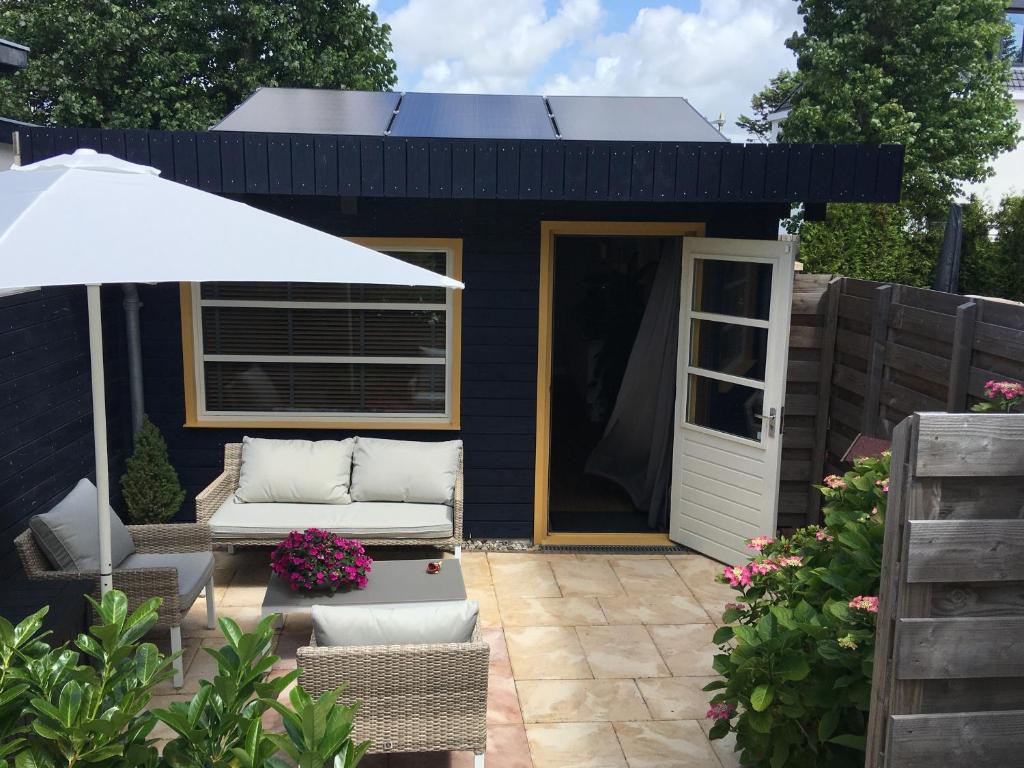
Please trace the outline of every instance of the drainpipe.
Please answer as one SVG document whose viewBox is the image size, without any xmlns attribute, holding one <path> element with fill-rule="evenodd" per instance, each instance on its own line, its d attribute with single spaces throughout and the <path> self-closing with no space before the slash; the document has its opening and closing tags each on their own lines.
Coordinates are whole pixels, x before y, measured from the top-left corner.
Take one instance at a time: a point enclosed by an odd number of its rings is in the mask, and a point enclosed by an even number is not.
<svg viewBox="0 0 1024 768">
<path fill-rule="evenodd" d="M 140 429 L 144 412 L 143 378 L 139 313 L 141 305 L 137 288 L 133 282 L 122 285 L 124 298 L 123 305 L 125 313 L 126 337 L 128 354 L 131 419 L 133 435 L 137 435 Z"/>
</svg>

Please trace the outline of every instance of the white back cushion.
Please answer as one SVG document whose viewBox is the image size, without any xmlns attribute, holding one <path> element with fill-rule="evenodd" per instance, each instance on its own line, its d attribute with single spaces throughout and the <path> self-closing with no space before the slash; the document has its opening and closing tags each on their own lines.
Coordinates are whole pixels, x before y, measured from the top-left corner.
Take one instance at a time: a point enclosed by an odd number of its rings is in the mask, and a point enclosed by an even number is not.
<svg viewBox="0 0 1024 768">
<path fill-rule="evenodd" d="M 37 543 L 52 565 L 59 570 L 74 571 L 99 571 L 99 543 L 96 487 L 87 479 L 82 479 L 69 494 L 48 512 L 30 518 L 29 525 Z M 135 552 L 134 544 L 126 527 L 114 511 L 108 507 L 110 516 L 112 565 L 116 567 Z"/>
<path fill-rule="evenodd" d="M 351 438 L 340 441 L 279 440 L 244 437 L 242 447 L 239 486 L 236 492 L 236 500 L 247 503 L 285 502 L 323 504 L 348 504 L 351 500 L 349 489 L 353 443 Z"/>
<path fill-rule="evenodd" d="M 458 440 L 441 442 L 406 441 L 358 437 L 353 454 L 352 485 L 352 498 L 357 501 L 402 501 L 438 504 L 452 504 L 462 442 Z"/>
<path fill-rule="evenodd" d="M 318 646 L 403 645 L 468 642 L 472 636 L 479 610 L 478 602 L 459 600 L 389 605 L 335 606 L 313 605 L 311 609 L 314 635 Z"/>
</svg>

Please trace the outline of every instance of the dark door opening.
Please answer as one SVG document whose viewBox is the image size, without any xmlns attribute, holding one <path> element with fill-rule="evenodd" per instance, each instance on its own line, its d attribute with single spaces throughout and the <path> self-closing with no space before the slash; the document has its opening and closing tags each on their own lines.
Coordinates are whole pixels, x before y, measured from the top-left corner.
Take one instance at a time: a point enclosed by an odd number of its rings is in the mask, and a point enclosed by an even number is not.
<svg viewBox="0 0 1024 768">
<path fill-rule="evenodd" d="M 551 423 L 549 489 L 549 530 L 556 532 L 663 532 L 667 530 L 667 493 L 670 474 L 680 253 L 681 241 L 676 237 L 642 236 L 572 236 L 555 238 L 552 331 Z"/>
</svg>

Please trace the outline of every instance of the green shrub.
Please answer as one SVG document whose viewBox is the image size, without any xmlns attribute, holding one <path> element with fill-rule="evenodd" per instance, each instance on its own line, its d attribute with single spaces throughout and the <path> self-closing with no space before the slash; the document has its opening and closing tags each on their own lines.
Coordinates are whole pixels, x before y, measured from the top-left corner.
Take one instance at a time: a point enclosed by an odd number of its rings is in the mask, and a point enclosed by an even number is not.
<svg viewBox="0 0 1024 768">
<path fill-rule="evenodd" d="M 131 522 L 139 524 L 150 524 L 166 522 L 172 519 L 181 508 L 185 495 L 177 474 L 169 460 L 167 446 L 158 429 L 147 417 L 143 416 L 141 427 L 135 441 L 133 454 L 126 461 L 126 472 L 121 479 L 122 492 L 127 514 Z"/>
<path fill-rule="evenodd" d="M 717 720 L 709 733 L 714 740 L 734 731 L 742 764 L 776 768 L 861 767 L 871 687 L 875 626 L 890 459 L 888 452 L 881 457 L 860 459 L 844 477 L 830 476 L 820 488 L 826 499 L 824 528 L 809 526 L 789 537 L 753 539 L 748 546 L 756 553 L 747 564 L 726 568 L 720 580 L 738 590 L 737 602 L 728 605 L 715 639 L 722 652 L 715 657 L 714 668 L 723 678 L 704 688 L 716 692 L 707 717 Z"/>
<path fill-rule="evenodd" d="M 243 633 L 232 619 L 222 619 L 220 625 L 229 645 L 219 650 L 203 648 L 217 659 L 218 673 L 213 681 L 203 681 L 191 702 L 172 704 L 168 710 L 147 711 L 154 687 L 172 676 L 171 659 L 140 639 L 156 624 L 159 599 L 149 600 L 129 616 L 125 595 L 114 590 L 95 605 L 101 623 L 76 639 L 73 647 L 50 648 L 41 629 L 46 607 L 15 626 L 0 617 L 0 764 L 24 768 L 57 768 L 61 766 L 101 766 L 105 768 L 280 768 L 288 764 L 277 757 L 280 753 L 302 768 L 353 768 L 370 744 L 354 745 L 350 737 L 356 706 L 337 705 L 338 689 L 313 700 L 299 685 L 290 692 L 290 708 L 276 699 L 299 673 L 295 672 L 269 681 L 269 671 L 278 659 L 270 654 L 273 616 L 264 620 L 253 633 Z M 160 719 L 179 735 L 160 754 L 149 734 Z M 262 716 L 273 709 L 282 716 L 285 734 L 268 733 L 263 730 Z"/>
</svg>

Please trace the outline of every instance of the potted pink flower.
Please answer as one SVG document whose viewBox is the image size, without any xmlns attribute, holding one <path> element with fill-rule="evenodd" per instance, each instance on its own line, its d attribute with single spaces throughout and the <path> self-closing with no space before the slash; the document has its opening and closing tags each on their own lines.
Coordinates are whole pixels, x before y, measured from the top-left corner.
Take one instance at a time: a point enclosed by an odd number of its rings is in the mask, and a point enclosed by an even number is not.
<svg viewBox="0 0 1024 768">
<path fill-rule="evenodd" d="M 293 531 L 271 553 L 271 568 L 276 575 L 286 581 L 293 591 L 344 591 L 366 588 L 367 576 L 372 570 L 372 559 L 366 555 L 364 548 L 359 541 L 347 539 L 327 531 L 311 528 L 301 532 Z"/>
</svg>

